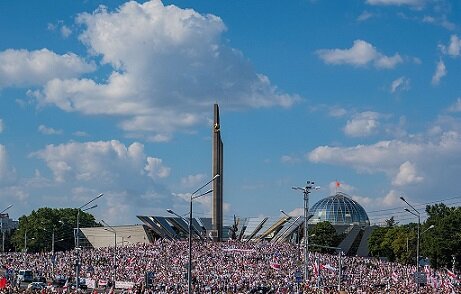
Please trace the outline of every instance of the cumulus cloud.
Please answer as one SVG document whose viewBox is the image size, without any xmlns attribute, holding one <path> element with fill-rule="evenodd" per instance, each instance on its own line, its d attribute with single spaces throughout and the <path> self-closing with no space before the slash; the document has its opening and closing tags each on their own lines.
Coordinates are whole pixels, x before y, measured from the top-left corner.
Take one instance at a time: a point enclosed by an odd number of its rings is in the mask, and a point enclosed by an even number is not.
<svg viewBox="0 0 461 294">
<path fill-rule="evenodd" d="M 390 90 L 391 93 L 394 93 L 398 91 L 408 90 L 410 85 L 410 80 L 402 76 L 402 77 L 399 78 L 395 80 L 391 83 Z"/>
<path fill-rule="evenodd" d="M 64 25 L 63 25 L 60 30 L 60 32 L 63 38 L 67 38 L 72 34 L 72 30 L 68 27 Z"/>
<path fill-rule="evenodd" d="M 460 55 L 461 47 L 461 39 L 459 39 L 457 35 L 452 35 L 450 39 L 450 43 L 448 46 L 447 50 L 447 54 L 453 57 L 456 57 Z"/>
<path fill-rule="evenodd" d="M 64 133 L 62 132 L 64 131 L 55 129 L 48 127 L 47 127 L 44 125 L 39 125 L 38 130 L 41 133 L 47 135 L 58 135 Z"/>
<path fill-rule="evenodd" d="M 137 142 L 127 145 L 115 140 L 110 141 L 80 142 L 70 142 L 57 145 L 49 145 L 42 149 L 29 154 L 31 158 L 43 161 L 45 169 L 35 171 L 35 176 L 29 179 L 23 178 L 21 182 L 2 189 L 0 184 L 0 197 L 14 190 L 17 198 L 22 197 L 24 207 L 32 209 L 51 203 L 55 206 L 62 207 L 77 207 L 103 192 L 105 196 L 98 200 L 98 206 L 104 209 L 104 218 L 108 221 L 117 224 L 138 222 L 135 215 L 156 215 L 165 213 L 165 207 L 177 207 L 181 210 L 188 209 L 183 201 L 176 201 L 166 183 L 170 174 L 171 170 L 162 159 L 155 156 L 146 154 L 143 144 Z M 175 185 L 175 190 L 184 189 L 179 185 Z M 98 208 L 93 212 L 99 215 Z"/>
<path fill-rule="evenodd" d="M 170 174 L 170 168 L 163 165 L 162 159 L 150 157 L 147 158 L 147 163 L 144 169 L 147 173 L 147 175 L 153 179 L 164 178 L 169 176 Z"/>
<path fill-rule="evenodd" d="M 328 185 L 330 195 L 334 195 L 337 191 L 343 192 L 347 194 L 350 194 L 354 192 L 355 191 L 355 187 L 352 186 L 345 182 L 343 182 L 338 180 L 336 181 L 331 181 Z"/>
<path fill-rule="evenodd" d="M 344 128 L 344 133 L 349 136 L 354 137 L 363 137 L 368 136 L 374 134 L 379 126 L 379 122 L 378 120 L 380 116 L 379 113 L 368 111 L 367 112 L 357 113 L 352 119 L 347 121 L 346 125 Z"/>
<path fill-rule="evenodd" d="M 53 174 L 55 181 L 60 182 L 74 181 L 85 182 L 97 182 L 102 185 L 116 185 L 121 182 L 125 182 L 135 176 L 141 178 L 144 174 L 153 179 L 165 177 L 169 175 L 169 168 L 164 166 L 161 159 L 146 156 L 144 153 L 144 145 L 135 142 L 127 146 L 113 139 L 112 141 L 104 141 L 81 143 L 73 142 L 65 144 L 55 145 L 48 145 L 45 149 L 32 153 L 31 156 L 38 158 L 44 161 Z"/>
<path fill-rule="evenodd" d="M 440 82 L 441 78 L 443 78 L 447 73 L 447 71 L 444 63 L 442 60 L 438 60 L 440 61 L 437 64 L 436 69 L 433 75 L 431 83 L 433 84 L 431 85 L 438 85 Z"/>
<path fill-rule="evenodd" d="M 424 178 L 420 176 L 417 175 L 417 171 L 415 166 L 411 162 L 407 161 L 400 165 L 398 173 L 397 173 L 392 182 L 393 185 L 398 186 L 402 186 L 410 184 L 422 182 Z"/>
<path fill-rule="evenodd" d="M 390 6 L 402 6 L 406 5 L 407 6 L 420 7 L 424 5 L 425 1 L 426 0 L 367 0 L 366 3 L 370 5 Z"/>
<path fill-rule="evenodd" d="M 443 175 L 454 174 L 461 172 L 460 168 L 461 156 L 458 151 L 461 146 L 461 132 L 457 130 L 443 130 L 444 126 L 440 125 L 441 131 L 436 134 L 428 134 L 424 137 L 420 136 L 409 136 L 405 139 L 398 140 L 380 141 L 374 144 L 345 147 L 320 146 L 308 153 L 307 157 L 311 162 L 345 166 L 355 169 L 358 173 L 367 173 L 372 174 L 383 173 L 391 179 L 394 186 L 434 185 L 449 182 L 450 178 Z M 422 180 L 426 178 L 431 178 L 430 182 Z"/>
<path fill-rule="evenodd" d="M 355 66 L 365 66 L 372 63 L 377 69 L 389 69 L 393 68 L 398 64 L 403 62 L 402 57 L 397 53 L 392 56 L 386 56 L 381 53 L 371 44 L 362 40 L 355 40 L 352 47 L 349 49 L 326 49 L 316 50 L 318 55 L 325 63 L 337 65 L 342 64 L 347 64 Z"/>
<path fill-rule="evenodd" d="M 55 78 L 71 78 L 76 77 L 83 73 L 91 72 L 96 68 L 92 63 L 88 63 L 83 59 L 72 53 L 68 53 L 63 55 L 59 55 L 46 49 L 37 50 L 33 51 L 8 49 L 4 51 L 0 52 L 0 88 L 12 86 L 20 86 L 41 85 Z"/>
<path fill-rule="evenodd" d="M 125 3 L 112 13 L 102 6 L 93 13 L 82 13 L 77 18 L 77 23 L 85 28 L 79 38 L 87 47 L 90 54 L 101 59 L 102 63 L 113 69 L 106 81 L 97 81 L 90 79 L 69 79 L 61 78 L 50 81 L 43 90 L 34 94 L 41 104 L 53 104 L 66 111 L 79 112 L 90 115 L 111 115 L 123 117 L 118 126 L 133 136 L 149 134 L 147 137 L 155 141 L 163 141 L 171 139 L 171 133 L 179 129 L 185 130 L 199 123 L 206 123 L 210 107 L 216 100 L 229 108 L 288 107 L 300 99 L 298 96 L 285 94 L 272 84 L 267 76 L 256 72 L 249 61 L 238 50 L 229 47 L 222 37 L 227 28 L 221 19 L 213 15 L 202 15 L 191 9 L 181 9 L 173 5 L 165 6 L 158 0 L 153 0 L 141 4 L 133 1 Z"/>
</svg>

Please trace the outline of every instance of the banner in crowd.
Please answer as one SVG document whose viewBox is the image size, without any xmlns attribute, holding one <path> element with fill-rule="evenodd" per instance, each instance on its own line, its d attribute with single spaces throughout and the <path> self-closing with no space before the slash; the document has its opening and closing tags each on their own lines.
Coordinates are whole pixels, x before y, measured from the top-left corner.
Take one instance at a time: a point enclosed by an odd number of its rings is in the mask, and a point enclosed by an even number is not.
<svg viewBox="0 0 461 294">
<path fill-rule="evenodd" d="M 98 287 L 103 287 L 107 286 L 108 282 L 107 280 L 98 280 Z"/>
<path fill-rule="evenodd" d="M 115 288 L 118 289 L 132 289 L 134 286 L 134 282 L 122 281 L 116 281 L 115 284 Z"/>
<path fill-rule="evenodd" d="M 94 279 L 86 278 L 86 281 L 85 282 L 87 287 L 91 289 L 97 288 L 96 287 L 96 281 Z"/>
</svg>

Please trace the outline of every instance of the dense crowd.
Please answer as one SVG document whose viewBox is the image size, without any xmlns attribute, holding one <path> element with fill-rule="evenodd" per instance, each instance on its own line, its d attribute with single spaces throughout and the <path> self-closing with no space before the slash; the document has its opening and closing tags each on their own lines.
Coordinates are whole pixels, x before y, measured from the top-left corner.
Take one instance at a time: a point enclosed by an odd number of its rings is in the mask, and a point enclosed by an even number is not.
<svg viewBox="0 0 461 294">
<path fill-rule="evenodd" d="M 337 293 L 339 280 L 341 289 L 347 293 L 414 293 L 418 291 L 413 275 L 417 266 L 402 265 L 377 259 L 313 253 L 309 254 L 309 272 L 308 283 L 302 283 L 303 269 L 303 256 L 295 245 L 288 243 L 250 242 L 222 242 L 194 241 L 193 246 L 192 280 L 194 293 Z M 187 293 L 188 241 L 173 241 L 160 239 L 151 244 L 141 244 L 118 247 L 114 266 L 114 247 L 78 250 L 82 260 L 80 273 L 80 277 L 95 280 L 111 280 L 116 274 L 116 280 L 134 282 L 135 288 L 129 292 L 146 293 Z M 45 277 L 47 281 L 52 281 L 56 276 L 75 277 L 76 251 L 56 252 L 54 259 L 51 253 L 0 253 L 0 264 L 6 273 L 22 269 L 32 269 L 35 275 Z M 424 267 L 427 283 L 419 287 L 419 293 L 461 293 L 461 289 L 455 277 L 449 276 L 445 270 L 435 271 Z M 145 287 L 145 275 L 148 271 L 153 273 L 152 288 Z M 0 293 L 10 293 L 6 287 Z M 14 287 L 14 280 L 7 287 Z"/>
</svg>

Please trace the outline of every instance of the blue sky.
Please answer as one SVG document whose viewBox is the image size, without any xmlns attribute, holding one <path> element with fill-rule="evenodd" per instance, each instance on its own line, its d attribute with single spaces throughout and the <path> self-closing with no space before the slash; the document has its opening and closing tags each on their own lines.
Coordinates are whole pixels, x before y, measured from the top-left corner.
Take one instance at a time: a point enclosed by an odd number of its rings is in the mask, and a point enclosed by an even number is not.
<svg viewBox="0 0 461 294">
<path fill-rule="evenodd" d="M 78 207 L 100 193 L 105 193 L 92 213 L 112 224 L 138 224 L 137 215 L 165 215 L 168 207 L 179 213 L 188 213 L 187 195 L 211 178 L 211 126 L 214 102 L 220 104 L 222 137 L 224 145 L 224 214 L 227 222 L 234 216 L 279 216 L 282 209 L 293 214 L 301 214 L 302 195 L 290 188 L 312 180 L 321 188 L 310 196 L 311 204 L 335 192 L 335 181 L 341 182 L 339 190 L 348 194 L 366 209 L 372 222 L 376 223 L 393 216 L 400 222 L 412 221 L 412 216 L 403 213 L 402 195 L 423 213 L 425 204 L 439 202 L 457 206 L 461 197 L 457 183 L 461 168 L 461 6 L 460 1 L 398 0 L 326 1 L 153 1 L 147 2 L 50 0 L 21 2 L 6 0 L 0 2 L 0 195 L 1 209 L 14 205 L 8 212 L 14 219 L 40 207 Z M 194 206 L 196 216 L 210 215 L 211 197 L 198 198 Z"/>
</svg>

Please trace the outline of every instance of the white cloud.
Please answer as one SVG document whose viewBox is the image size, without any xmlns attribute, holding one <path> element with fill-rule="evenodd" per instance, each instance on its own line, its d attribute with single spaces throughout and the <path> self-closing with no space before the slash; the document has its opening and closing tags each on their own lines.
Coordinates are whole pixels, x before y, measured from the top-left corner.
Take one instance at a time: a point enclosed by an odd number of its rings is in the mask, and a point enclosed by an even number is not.
<svg viewBox="0 0 461 294">
<path fill-rule="evenodd" d="M 58 130 L 48 127 L 45 126 L 45 125 L 41 125 L 38 127 L 38 131 L 43 134 L 48 135 L 58 135 L 63 133 L 63 131 L 62 130 Z"/>
<path fill-rule="evenodd" d="M 79 137 L 87 137 L 88 135 L 89 134 L 83 131 L 77 131 L 72 134 Z"/>
<path fill-rule="evenodd" d="M 355 66 L 365 66 L 371 63 L 378 69 L 389 69 L 393 68 L 398 64 L 404 61 L 398 53 L 392 56 L 386 56 L 379 52 L 377 50 L 374 46 L 367 42 L 362 40 L 355 40 L 353 46 L 349 49 L 325 49 L 317 50 L 317 53 L 324 62 L 328 64 L 347 64 Z"/>
<path fill-rule="evenodd" d="M 170 174 L 170 168 L 163 165 L 162 159 L 150 157 L 148 157 L 146 166 L 144 168 L 148 175 L 150 177 L 153 179 L 164 178 L 169 176 Z"/>
<path fill-rule="evenodd" d="M 391 83 L 390 90 L 391 93 L 394 93 L 399 90 L 408 90 L 410 85 L 410 80 L 402 76 L 402 77 L 399 78 L 395 80 Z"/>
<path fill-rule="evenodd" d="M 347 165 L 361 171 L 373 172 L 389 170 L 401 165 L 401 158 L 395 155 L 408 156 L 414 156 L 420 152 L 422 147 L 417 144 L 410 144 L 399 141 L 382 141 L 371 145 L 360 145 L 352 147 L 343 148 L 339 147 L 321 146 L 316 148 L 308 154 L 308 159 L 313 162 L 334 163 L 341 165 Z"/>
<path fill-rule="evenodd" d="M 4 124 L 2 119 L 0 119 L 0 135 L 4 130 Z"/>
<path fill-rule="evenodd" d="M 457 26 L 453 23 L 447 20 L 445 15 L 442 15 L 442 17 L 425 16 L 422 18 L 422 22 L 441 26 L 449 30 L 454 30 L 456 27 Z"/>
<path fill-rule="evenodd" d="M 451 57 L 455 58 L 461 55 L 461 39 L 456 35 L 451 35 L 449 44 L 447 45 L 443 44 L 439 44 L 438 47 L 440 50 L 442 54 L 451 56 Z"/>
<path fill-rule="evenodd" d="M 461 130 L 451 130 L 444 130 L 434 134 L 426 134 L 427 137 L 417 136 L 409 136 L 404 140 L 398 140 L 382 141 L 369 145 L 359 145 L 351 147 L 339 147 L 321 146 L 316 148 L 307 154 L 307 158 L 312 162 L 319 163 L 324 163 L 349 167 L 354 169 L 358 172 L 364 172 L 372 174 L 379 173 L 383 173 L 392 179 L 394 185 L 399 186 L 416 185 L 435 185 L 435 183 L 443 184 L 451 179 L 443 175 L 458 174 L 461 170 L 461 155 L 459 151 L 461 147 Z M 431 181 L 422 181 L 426 178 L 431 178 Z M 424 175 L 420 174 L 420 171 L 424 171 Z M 440 123 L 440 128 L 445 128 Z"/>
<path fill-rule="evenodd" d="M 191 9 L 181 9 L 173 5 L 165 6 L 158 0 L 154 0 L 140 4 L 135 2 L 126 2 L 113 13 L 102 7 L 93 13 L 82 13 L 77 18 L 77 22 L 85 27 L 79 38 L 88 48 L 89 53 L 102 58 L 102 63 L 111 66 L 113 71 L 106 81 L 101 82 L 89 79 L 56 79 L 49 82 L 41 92 L 34 94 L 42 104 L 53 104 L 66 111 L 73 111 L 91 115 L 99 114 L 121 116 L 123 120 L 118 125 L 132 136 L 147 135 L 152 141 L 163 141 L 171 139 L 171 133 L 179 129 L 185 130 L 200 123 L 205 123 L 212 104 L 217 101 L 228 108 L 269 107 L 277 106 L 289 107 L 301 98 L 283 93 L 274 86 L 265 75 L 256 73 L 247 59 L 237 50 L 229 47 L 221 36 L 227 29 L 221 19 L 213 15 L 202 15 Z"/>
<path fill-rule="evenodd" d="M 448 108 L 448 111 L 453 112 L 461 112 L 461 97 L 458 97 L 455 103 Z"/>
<path fill-rule="evenodd" d="M 459 56 L 461 51 L 461 39 L 459 39 L 457 35 L 452 35 L 450 39 L 450 43 L 447 49 L 447 52 L 450 56 L 455 57 Z"/>
<path fill-rule="evenodd" d="M 72 34 L 72 30 L 68 27 L 65 25 L 63 25 L 60 30 L 60 32 L 63 38 L 67 38 Z"/>
<path fill-rule="evenodd" d="M 441 59 L 437 64 L 436 69 L 431 82 L 434 85 L 438 85 L 442 77 L 444 77 L 447 73 L 447 71 L 444 63 Z"/>
<path fill-rule="evenodd" d="M 352 186 L 347 183 L 337 180 L 338 181 L 333 181 L 328 184 L 329 191 L 330 195 L 334 195 L 337 192 L 343 192 L 350 195 L 352 193 L 355 191 L 355 187 Z"/>
<path fill-rule="evenodd" d="M 358 15 L 357 21 L 359 21 L 359 22 L 367 20 L 373 17 L 374 15 L 371 13 L 367 11 L 362 12 L 359 16 Z"/>
<path fill-rule="evenodd" d="M 83 59 L 72 53 L 68 53 L 63 55 L 59 55 L 46 49 L 33 51 L 8 49 L 4 51 L 0 52 L 0 87 L 18 86 L 41 85 L 55 78 L 70 78 L 75 77 L 83 73 L 87 73 L 94 70 L 94 65 L 86 62 Z"/>
<path fill-rule="evenodd" d="M 424 178 L 420 176 L 417 175 L 418 173 L 415 166 L 411 162 L 407 161 L 402 164 L 401 164 L 398 172 L 394 178 L 392 182 L 393 185 L 398 186 L 402 186 L 421 182 Z"/>
<path fill-rule="evenodd" d="M 348 120 L 346 125 L 344 128 L 344 133 L 349 136 L 354 137 L 363 137 L 368 136 L 374 134 L 379 126 L 379 122 L 378 120 L 380 116 L 377 112 L 366 111 L 368 112 L 363 112 L 355 115 L 351 120 Z"/>
<path fill-rule="evenodd" d="M 416 7 L 420 7 L 424 5 L 425 1 L 426 0 L 367 0 L 366 3 L 370 5 L 374 5 L 391 6 L 395 5 L 396 6 L 404 6 L 404 5 Z"/>
<path fill-rule="evenodd" d="M 198 187 L 205 182 L 206 178 L 206 175 L 204 174 L 196 174 L 194 175 L 190 175 L 185 177 L 181 179 L 181 185 L 185 188 L 189 189 L 193 189 Z"/>
<path fill-rule="evenodd" d="M 347 114 L 347 110 L 341 107 L 332 107 L 331 109 L 330 107 L 328 114 L 333 117 L 342 117 Z"/>
<path fill-rule="evenodd" d="M 164 166 L 161 159 L 146 156 L 144 153 L 144 145 L 135 142 L 128 146 L 124 145 L 118 141 L 114 140 L 110 141 L 104 141 L 81 143 L 74 142 L 58 145 L 49 145 L 44 149 L 33 153 L 32 156 L 43 160 L 52 172 L 56 182 L 97 182 L 99 186 L 113 187 L 111 185 L 126 183 L 131 180 L 134 184 L 140 180 L 143 175 L 153 178 L 161 178 L 169 175 L 169 168 Z M 139 180 L 132 180 L 138 176 Z"/>
<path fill-rule="evenodd" d="M 381 202 L 386 207 L 391 207 L 396 205 L 401 204 L 400 196 L 401 196 L 399 192 L 395 190 L 391 190 L 388 194 L 385 195 Z"/>
<path fill-rule="evenodd" d="M 293 164 L 297 163 L 301 161 L 300 158 L 297 157 L 293 155 L 282 155 L 280 161 L 285 164 Z"/>
</svg>

